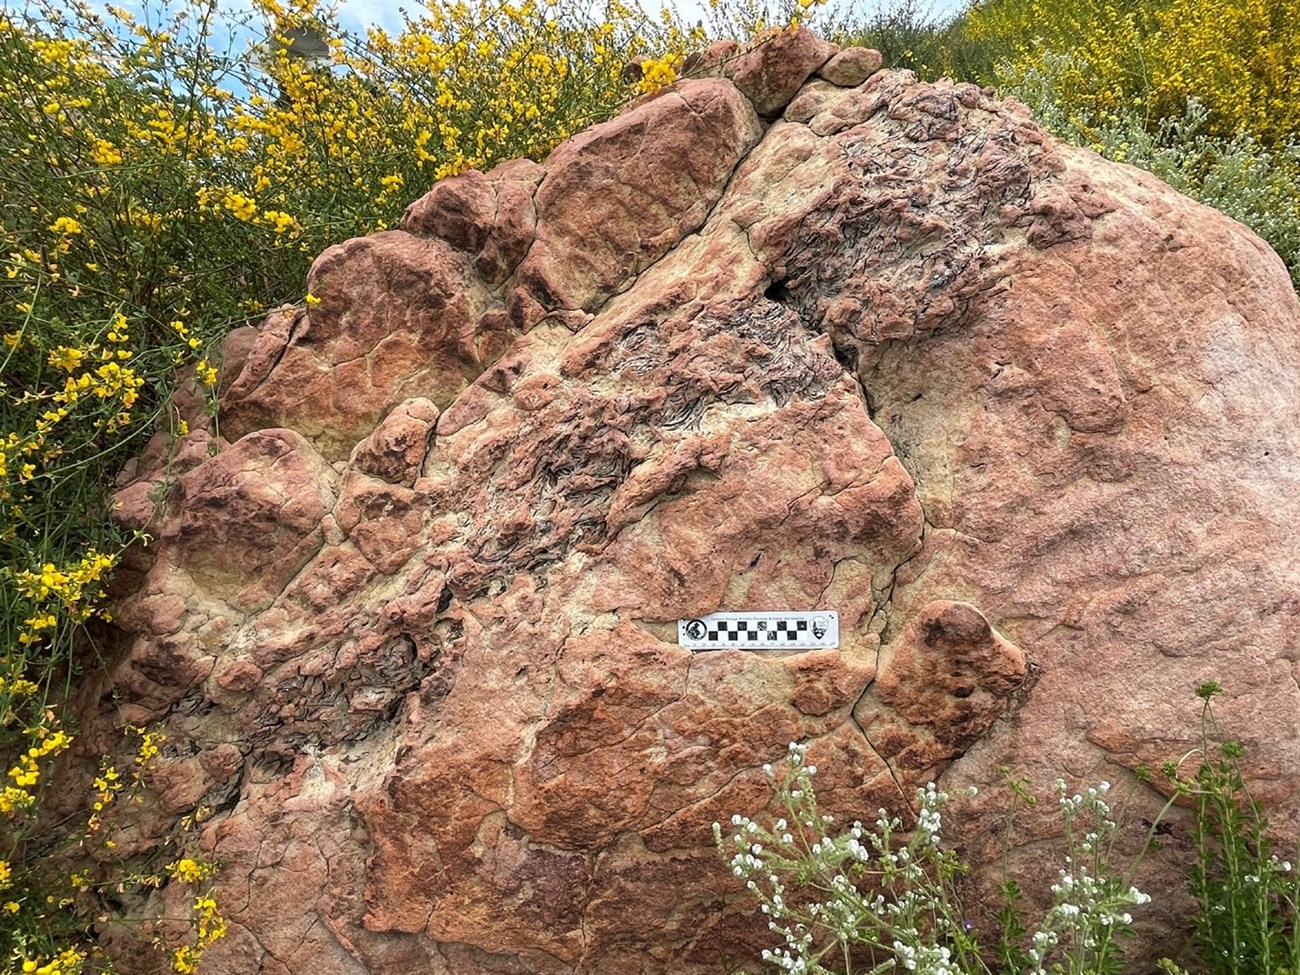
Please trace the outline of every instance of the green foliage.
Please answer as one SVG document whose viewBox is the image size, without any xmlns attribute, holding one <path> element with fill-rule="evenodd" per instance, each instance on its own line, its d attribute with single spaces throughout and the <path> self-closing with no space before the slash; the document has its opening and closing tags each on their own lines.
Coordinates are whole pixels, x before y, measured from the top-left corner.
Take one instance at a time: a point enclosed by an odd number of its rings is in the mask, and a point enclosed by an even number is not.
<svg viewBox="0 0 1300 975">
<path fill-rule="evenodd" d="M 1300 142 L 1270 149 L 1245 132 L 1231 137 L 1218 137 L 1207 133 L 1207 109 L 1197 98 L 1189 98 L 1181 115 L 1151 121 L 1148 116 L 1135 110 L 1108 112 L 1097 118 L 1079 116 L 1065 105 L 1061 92 L 1068 83 L 1070 60 L 1069 56 L 1044 56 L 1036 67 L 1027 70 L 1006 91 L 1026 103 L 1045 127 L 1068 142 L 1091 147 L 1107 158 L 1136 165 L 1155 174 L 1179 191 L 1244 223 L 1266 240 L 1286 263 L 1294 285 L 1300 289 Z"/>
<path fill-rule="evenodd" d="M 931 80 L 944 76 L 965 80 L 980 80 L 993 76 L 992 66 L 1005 52 L 995 43 L 986 38 L 971 38 L 964 33 L 965 17 L 939 14 L 926 0 L 886 0 L 859 19 L 834 22 L 829 25 L 836 41 L 844 45 L 864 46 L 880 51 L 887 67 L 913 69 L 922 80 Z"/>
<path fill-rule="evenodd" d="M 1197 944 L 1206 975 L 1255 975 L 1259 973 L 1300 975 L 1300 873 L 1293 862 L 1273 854 L 1266 816 L 1247 786 L 1242 769 L 1243 748 L 1236 741 L 1224 739 L 1210 703 L 1220 688 L 1208 685 L 1203 688 L 1202 743 L 1198 756 L 1200 763 L 1193 776 L 1174 778 L 1180 794 L 1194 803 L 1196 862 L 1191 878 L 1191 890 L 1199 908 L 1194 921 Z"/>
<path fill-rule="evenodd" d="M 835 834 L 831 817 L 820 812 L 812 782 L 816 768 L 805 764 L 806 747 L 792 742 L 785 762 L 764 768 L 774 792 L 775 820 L 732 816 L 730 836 L 714 825 L 719 852 L 755 898 L 782 946 L 762 952 L 764 959 L 783 971 L 803 975 L 901 970 L 939 975 L 1096 975 L 1125 972 L 1121 941 L 1132 932 L 1130 908 L 1151 900 L 1118 873 L 1116 818 L 1107 800 L 1107 782 L 1071 795 L 1063 780 L 1055 782 L 1065 853 L 1049 909 L 1032 919 L 1015 880 L 1005 879 L 1001 904 L 993 916 L 999 933 L 992 943 L 982 944 L 961 906 L 959 881 L 967 867 L 942 845 L 941 820 L 948 795 L 930 784 L 916 793 L 917 821 L 908 833 L 899 819 L 879 809 L 873 829 L 858 823 Z M 1175 801 L 1192 808 L 1197 859 L 1188 879 L 1198 910 L 1190 920 L 1205 975 L 1300 975 L 1300 873 L 1293 862 L 1273 854 L 1268 821 L 1245 782 L 1241 744 L 1224 738 L 1210 705 L 1222 687 L 1211 680 L 1195 689 L 1203 703 L 1200 748 L 1163 766 L 1174 793 L 1147 830 L 1146 843 L 1129 866 L 1130 873 L 1150 846 L 1161 822 Z M 1037 804 L 1027 782 L 1003 769 L 1012 804 L 1006 818 L 1008 850 L 1017 806 Z M 1189 975 L 1167 957 L 1157 966 L 1169 975 Z M 1152 782 L 1151 773 L 1140 769 L 1138 781 Z"/>
<path fill-rule="evenodd" d="M 967 870 L 955 854 L 941 845 L 942 812 L 950 797 L 931 783 L 916 792 L 917 822 L 908 833 L 900 820 L 879 809 L 873 828 L 859 822 L 835 834 L 831 817 L 820 813 L 812 781 L 817 767 L 805 764 L 806 747 L 793 742 L 780 768 L 765 768 L 781 815 L 769 823 L 736 814 L 729 822 L 734 832 L 725 839 L 720 824 L 713 826 L 718 847 L 735 876 L 744 880 L 783 946 L 762 952 L 764 960 L 793 975 L 901 970 L 936 975 L 979 975 L 1057 972 L 1066 975 L 1121 972 L 1121 940 L 1132 932 L 1130 908 L 1151 899 L 1118 874 L 1113 861 L 1116 825 L 1106 798 L 1108 783 L 1070 795 L 1063 780 L 1055 783 L 1067 851 L 1052 892 L 1053 903 L 1028 934 L 1015 883 L 1006 884 L 1001 935 L 991 951 L 984 951 L 963 910 L 957 881 Z"/>
</svg>

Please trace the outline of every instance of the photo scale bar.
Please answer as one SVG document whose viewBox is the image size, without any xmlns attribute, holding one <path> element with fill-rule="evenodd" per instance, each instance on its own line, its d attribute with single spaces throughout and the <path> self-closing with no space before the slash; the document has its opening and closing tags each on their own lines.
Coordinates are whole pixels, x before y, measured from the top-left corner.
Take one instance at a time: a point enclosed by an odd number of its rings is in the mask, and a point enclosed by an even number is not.
<svg viewBox="0 0 1300 975">
<path fill-rule="evenodd" d="M 810 611 L 746 612 L 719 612 L 693 619 L 678 620 L 678 641 L 681 646 L 698 650 L 731 648 L 748 649 L 790 649 L 839 648 L 838 613 L 832 610 Z"/>
</svg>

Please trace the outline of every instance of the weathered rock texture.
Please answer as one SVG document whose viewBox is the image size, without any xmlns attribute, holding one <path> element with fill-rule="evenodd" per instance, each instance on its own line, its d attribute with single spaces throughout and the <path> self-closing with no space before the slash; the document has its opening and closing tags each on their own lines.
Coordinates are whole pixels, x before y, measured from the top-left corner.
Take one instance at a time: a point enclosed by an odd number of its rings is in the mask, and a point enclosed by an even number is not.
<svg viewBox="0 0 1300 975">
<path fill-rule="evenodd" d="M 145 850 L 199 803 L 215 809 L 202 834 L 233 926 L 204 959 L 210 975 L 712 972 L 753 958 L 770 937 L 713 852 L 710 823 L 766 804 L 761 765 L 806 740 L 829 806 L 845 819 L 905 803 L 923 781 L 995 783 L 1002 763 L 1037 777 L 1110 777 L 1184 753 L 1195 736 L 1193 685 L 1217 677 L 1229 688 L 1220 715 L 1248 748 L 1256 789 L 1284 828 L 1296 827 L 1300 492 L 1300 308 L 1281 263 L 1254 235 L 1139 172 L 1052 141 L 1021 108 L 974 87 L 876 70 L 878 58 L 836 50 L 804 35 L 714 60 L 713 77 L 682 82 L 560 146 L 549 159 L 446 180 L 410 208 L 401 229 L 331 247 L 307 282 L 320 304 L 275 313 L 254 341 L 233 345 L 219 433 L 190 433 L 161 506 L 147 457 L 121 513 L 154 533 L 117 608 L 119 662 L 85 697 L 87 753 L 113 745 L 120 722 L 162 722 L 170 736 L 133 849 Z M 713 610 L 838 609 L 839 651 L 691 653 L 675 645 L 675 620 Z M 995 823 L 1002 798 L 982 793 L 974 823 Z"/>
</svg>

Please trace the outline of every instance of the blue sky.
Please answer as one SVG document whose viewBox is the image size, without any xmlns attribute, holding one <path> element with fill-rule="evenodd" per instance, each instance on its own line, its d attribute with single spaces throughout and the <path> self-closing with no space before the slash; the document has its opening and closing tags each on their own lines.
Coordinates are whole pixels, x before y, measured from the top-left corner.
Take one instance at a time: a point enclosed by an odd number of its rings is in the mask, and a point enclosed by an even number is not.
<svg viewBox="0 0 1300 975">
<path fill-rule="evenodd" d="M 360 30 L 367 26 L 376 25 L 392 30 L 400 26 L 401 21 L 397 5 L 387 0 L 343 0 L 339 6 L 341 23 L 347 28 Z M 896 5 L 900 0 L 828 0 L 822 15 L 828 22 L 838 20 L 844 14 L 864 15 L 878 9 Z M 967 5 L 964 0 L 918 0 L 915 4 L 919 12 L 929 12 L 936 19 L 944 19 Z M 704 5 L 696 0 L 672 0 L 671 5 L 676 7 L 689 23 L 701 18 Z M 657 11 L 664 5 L 663 0 L 642 0 L 644 7 L 651 12 Z M 419 10 L 419 3 L 409 3 L 411 10 Z"/>
<path fill-rule="evenodd" d="M 814 29 L 818 18 L 828 23 L 842 21 L 847 14 L 855 21 L 878 10 L 903 5 L 913 5 L 919 13 L 928 13 L 935 20 L 945 19 L 967 5 L 970 0 L 828 0 L 823 8 L 819 8 L 813 22 Z M 389 0 L 338 0 L 339 20 L 346 29 L 360 33 L 370 26 L 380 26 L 392 31 L 400 27 L 402 22 L 399 7 L 404 5 L 417 14 L 421 6 L 418 0 L 399 4 Z M 707 0 L 640 0 L 647 12 L 656 13 L 665 5 L 674 6 L 689 24 L 701 19 Z M 111 2 L 136 13 L 149 8 L 157 9 L 158 4 L 149 0 L 100 0 L 100 4 Z M 251 8 L 247 0 L 221 0 L 218 9 L 223 13 L 245 13 Z M 21 0 L 0 0 L 0 10 L 24 10 L 28 5 Z"/>
<path fill-rule="evenodd" d="M 878 10 L 905 5 L 913 6 L 919 14 L 928 14 L 930 19 L 943 21 L 968 4 L 970 0 L 828 0 L 823 7 L 817 8 L 812 24 L 815 30 L 818 20 L 828 24 L 865 19 Z M 402 24 L 399 4 L 390 0 L 338 0 L 339 24 L 347 31 L 362 35 L 369 26 L 379 26 L 396 33 Z M 233 19 L 249 12 L 251 5 L 247 0 L 219 0 L 218 20 L 224 20 L 230 30 L 229 41 L 223 41 L 219 35 L 213 40 L 216 45 L 235 53 L 251 44 L 253 36 L 246 29 L 230 28 Z M 655 14 L 665 5 L 674 6 L 688 24 L 703 19 L 707 0 L 639 0 L 648 13 Z M 98 6 L 113 2 L 139 16 L 150 10 L 156 11 L 167 0 L 93 0 Z M 28 6 L 21 0 L 0 0 L 0 10 L 23 12 Z M 418 0 L 401 3 L 417 15 L 422 6 Z M 783 0 L 765 0 L 774 8 Z M 601 0 L 591 0 L 594 8 Z M 178 6 L 185 6 L 185 0 L 179 0 Z M 149 20 L 146 13 L 141 19 Z"/>
</svg>

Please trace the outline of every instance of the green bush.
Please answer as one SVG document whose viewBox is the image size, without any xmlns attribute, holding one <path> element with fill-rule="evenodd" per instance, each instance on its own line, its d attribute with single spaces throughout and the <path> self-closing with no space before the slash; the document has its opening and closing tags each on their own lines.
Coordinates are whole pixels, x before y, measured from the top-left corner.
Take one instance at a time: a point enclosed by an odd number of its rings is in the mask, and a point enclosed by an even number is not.
<svg viewBox="0 0 1300 975">
<path fill-rule="evenodd" d="M 881 52 L 886 67 L 912 69 L 922 80 L 933 80 L 942 76 L 991 84 L 994 64 L 1008 52 L 993 39 L 988 37 L 974 38 L 966 35 L 964 15 L 940 14 L 926 0 L 887 0 L 865 15 L 833 21 L 828 26 L 838 43 L 873 48 Z"/>
<path fill-rule="evenodd" d="M 784 762 L 764 768 L 773 790 L 774 814 L 755 817 L 734 815 L 727 831 L 713 825 L 719 852 L 755 899 L 779 945 L 761 953 L 774 968 L 796 975 L 902 971 L 939 975 L 1102 975 L 1126 971 L 1121 946 L 1132 933 L 1133 910 L 1151 900 L 1127 879 L 1153 843 L 1162 821 L 1175 801 L 1191 808 L 1197 858 L 1188 880 L 1198 911 L 1190 921 L 1207 975 L 1298 975 L 1300 968 L 1300 870 L 1271 852 L 1267 818 L 1251 797 L 1241 769 L 1242 747 L 1223 737 L 1209 703 L 1221 688 L 1211 681 L 1196 690 L 1203 701 L 1200 747 L 1163 767 L 1171 797 L 1154 821 L 1146 824 L 1146 844 L 1123 869 L 1116 856 L 1117 816 L 1112 810 L 1107 782 L 1072 794 L 1062 779 L 1053 784 L 1061 817 L 1063 858 L 1047 910 L 1031 917 L 1022 907 L 1019 888 L 1009 880 L 1003 884 L 1005 902 L 997 917 L 1000 929 L 985 943 L 962 906 L 960 880 L 968 868 L 943 842 L 941 826 L 948 795 L 932 783 L 917 791 L 915 820 L 908 826 L 882 808 L 871 827 L 858 822 L 840 830 L 819 809 L 804 745 L 792 742 Z M 1018 802 L 1036 803 L 1026 781 L 1008 776 L 1012 811 Z M 1163 959 L 1162 971 L 1186 975 L 1172 960 Z"/>
<path fill-rule="evenodd" d="M 1245 132 L 1225 139 L 1207 133 L 1208 111 L 1197 98 L 1189 98 L 1181 116 L 1153 120 L 1139 111 L 1107 112 L 1096 118 L 1081 116 L 1066 104 L 1060 93 L 1071 74 L 1068 55 L 1044 56 L 1036 67 L 1024 71 L 1016 83 L 1003 89 L 1027 104 L 1041 123 L 1059 137 L 1074 144 L 1091 147 L 1107 158 L 1136 165 L 1153 173 L 1179 191 L 1246 224 L 1269 243 L 1288 267 L 1294 285 L 1300 289 L 1300 142 L 1269 148 Z"/>
</svg>

